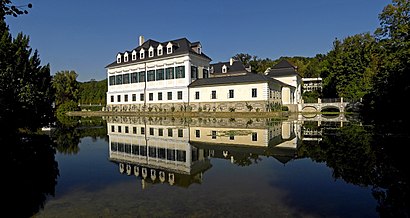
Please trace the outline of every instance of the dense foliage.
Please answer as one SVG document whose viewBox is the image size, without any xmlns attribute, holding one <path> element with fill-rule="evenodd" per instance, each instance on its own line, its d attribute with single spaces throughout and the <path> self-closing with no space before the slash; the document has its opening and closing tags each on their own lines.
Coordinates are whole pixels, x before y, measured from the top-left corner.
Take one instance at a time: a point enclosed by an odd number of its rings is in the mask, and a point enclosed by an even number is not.
<svg viewBox="0 0 410 218">
<path fill-rule="evenodd" d="M 4 16 L 9 14 L 18 9 L 8 5 L 11 1 L 1 1 L 0 4 L 0 119 L 2 123 L 8 123 L 7 130 L 14 130 L 18 128 L 22 128 L 34 130 L 49 123 L 53 117 L 53 111 L 52 106 L 54 93 L 51 84 L 51 78 L 49 65 L 41 66 L 41 62 L 37 51 L 33 52 L 29 45 L 29 37 L 19 33 L 16 38 L 12 37 L 6 24 Z"/>
<path fill-rule="evenodd" d="M 106 101 L 107 83 L 107 79 L 103 79 L 105 80 L 98 81 L 92 80 L 88 82 L 86 82 L 80 83 L 79 90 L 79 103 L 82 105 L 90 104 L 93 105 L 105 105 Z"/>
</svg>

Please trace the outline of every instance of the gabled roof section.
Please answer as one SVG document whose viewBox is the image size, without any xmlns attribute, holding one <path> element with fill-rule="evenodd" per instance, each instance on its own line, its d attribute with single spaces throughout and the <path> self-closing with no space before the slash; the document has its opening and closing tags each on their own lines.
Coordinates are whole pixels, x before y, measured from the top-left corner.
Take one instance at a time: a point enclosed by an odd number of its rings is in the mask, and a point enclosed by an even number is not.
<svg viewBox="0 0 410 218">
<path fill-rule="evenodd" d="M 271 82 L 279 83 L 283 86 L 290 86 L 277 80 L 271 78 L 264 75 L 252 73 L 248 73 L 244 75 L 232 76 L 220 77 L 216 77 L 204 78 L 198 79 L 191 83 L 188 87 L 199 87 L 203 86 L 222 85 L 229 85 L 233 84 L 250 83 Z"/>
<path fill-rule="evenodd" d="M 288 61 L 284 59 L 281 60 L 281 61 L 272 67 L 272 69 L 278 69 L 287 68 L 291 68 L 296 69 L 297 67 Z"/>
<path fill-rule="evenodd" d="M 211 58 L 210 58 L 202 52 L 199 55 L 193 48 L 193 44 L 196 45 L 200 44 L 199 42 L 191 43 L 188 39 L 184 38 L 179 38 L 181 39 L 172 40 L 164 42 L 160 42 L 153 40 L 150 39 L 146 41 L 140 46 L 137 47 L 133 49 L 139 53 L 141 49 L 144 49 L 146 53 L 152 45 L 153 49 L 154 47 L 154 51 L 156 51 L 158 46 L 160 44 L 164 47 L 166 47 L 169 42 L 173 45 L 173 50 L 171 54 L 167 54 L 166 52 L 159 56 L 158 56 L 157 52 L 155 52 L 153 57 L 148 57 L 148 54 L 144 55 L 144 59 L 140 59 L 140 57 L 137 57 L 137 59 L 126 62 L 117 63 L 117 61 L 113 62 L 105 67 L 107 68 L 117 66 L 130 64 L 131 63 L 135 63 L 162 58 L 167 57 L 171 57 L 176 55 L 185 54 L 192 54 L 200 56 L 211 61 Z M 117 54 L 121 54 L 123 57 L 124 52 L 120 52 Z"/>
<path fill-rule="evenodd" d="M 298 72 L 296 71 L 297 67 L 288 61 L 283 59 L 279 63 L 275 65 L 267 72 L 267 76 L 271 77 L 275 77 L 294 76 L 300 76 Z"/>
</svg>

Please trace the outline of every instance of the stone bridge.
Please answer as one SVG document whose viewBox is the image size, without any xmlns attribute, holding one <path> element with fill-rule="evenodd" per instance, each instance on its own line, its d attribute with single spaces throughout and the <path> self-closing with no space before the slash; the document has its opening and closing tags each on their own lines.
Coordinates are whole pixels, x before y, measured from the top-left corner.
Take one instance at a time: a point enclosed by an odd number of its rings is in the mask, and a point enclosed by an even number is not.
<svg viewBox="0 0 410 218">
<path fill-rule="evenodd" d="M 339 110 L 339 112 L 345 112 L 345 107 L 350 103 L 348 102 L 343 101 L 343 98 L 331 99 L 320 99 L 320 97 L 316 103 L 306 103 L 302 102 L 300 105 L 302 112 L 320 112 L 324 109 L 328 109 L 333 108 Z"/>
</svg>

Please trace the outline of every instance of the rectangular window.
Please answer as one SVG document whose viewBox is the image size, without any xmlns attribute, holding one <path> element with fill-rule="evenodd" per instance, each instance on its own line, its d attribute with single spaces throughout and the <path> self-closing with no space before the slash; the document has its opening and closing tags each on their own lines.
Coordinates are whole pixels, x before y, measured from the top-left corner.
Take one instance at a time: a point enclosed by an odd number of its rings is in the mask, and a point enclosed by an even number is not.
<svg viewBox="0 0 410 218">
<path fill-rule="evenodd" d="M 121 126 L 118 126 L 118 132 L 121 133 L 122 131 L 122 130 Z"/>
<path fill-rule="evenodd" d="M 162 100 L 162 92 L 158 92 L 158 99 L 159 101 Z"/>
<path fill-rule="evenodd" d="M 149 101 L 153 101 L 153 93 L 149 93 Z"/>
<path fill-rule="evenodd" d="M 257 97 L 257 89 L 256 88 L 252 88 L 252 97 Z"/>
<path fill-rule="evenodd" d="M 168 137 L 172 137 L 173 135 L 173 130 L 172 129 L 168 129 Z"/>
<path fill-rule="evenodd" d="M 167 160 L 175 161 L 175 150 L 173 149 L 167 149 Z"/>
<path fill-rule="evenodd" d="M 127 125 L 125 128 L 125 133 L 129 133 L 129 127 Z"/>
<path fill-rule="evenodd" d="M 183 137 L 183 129 L 178 129 L 178 137 Z"/>
<path fill-rule="evenodd" d="M 211 95 L 211 99 L 216 99 L 216 91 L 214 91 L 216 90 L 212 91 Z"/>
<path fill-rule="evenodd" d="M 115 126 L 112 125 L 111 128 L 111 132 L 115 132 Z"/>
<path fill-rule="evenodd" d="M 135 155 L 139 155 L 139 146 L 137 145 L 132 145 L 132 154 Z"/>
<path fill-rule="evenodd" d="M 175 68 L 176 73 L 176 77 L 177 79 L 180 78 L 185 78 L 185 67 L 183 66 L 179 66 Z"/>
<path fill-rule="evenodd" d="M 132 101 L 136 101 L 136 94 L 132 94 Z"/>
<path fill-rule="evenodd" d="M 128 102 L 128 95 L 126 93 L 124 96 L 124 101 L 127 102 Z"/>
<path fill-rule="evenodd" d="M 191 66 L 191 78 L 193 79 L 197 79 L 198 77 L 198 68 L 195 66 Z"/>
<path fill-rule="evenodd" d="M 172 92 L 167 92 L 167 100 L 172 100 Z"/>
<path fill-rule="evenodd" d="M 145 82 L 145 71 L 141 71 L 143 72 L 139 72 L 139 82 L 142 83 L 140 82 Z"/>
<path fill-rule="evenodd" d="M 117 85 L 121 85 L 122 83 L 123 76 L 121 75 L 116 75 L 116 83 Z"/>
<path fill-rule="evenodd" d="M 177 150 L 177 161 L 184 162 L 186 161 L 186 151 L 182 150 Z"/>
<path fill-rule="evenodd" d="M 123 84 L 129 84 L 130 82 L 130 74 L 126 73 L 128 74 L 124 74 L 123 77 Z"/>
<path fill-rule="evenodd" d="M 158 130 L 158 134 L 159 136 L 163 136 L 163 128 L 159 128 Z"/>
<path fill-rule="evenodd" d="M 149 131 L 150 135 L 153 136 L 154 134 L 154 128 L 150 128 Z"/>
<path fill-rule="evenodd" d="M 207 69 L 203 69 L 203 78 L 209 78 L 209 71 Z"/>
<path fill-rule="evenodd" d="M 158 154 L 158 158 L 161 159 L 166 159 L 166 149 L 164 148 L 158 148 L 157 150 Z"/>
<path fill-rule="evenodd" d="M 234 98 L 234 90 L 229 90 L 229 96 L 227 97 L 231 98 Z"/>
<path fill-rule="evenodd" d="M 115 85 L 115 76 L 110 76 L 109 79 L 109 85 Z"/>
<path fill-rule="evenodd" d="M 117 95 L 117 102 L 121 102 L 121 95 Z"/>
<path fill-rule="evenodd" d="M 212 139 L 216 139 L 216 131 L 212 131 L 211 133 Z"/>
<path fill-rule="evenodd" d="M 234 140 L 235 136 L 234 138 L 234 135 L 230 135 L 229 138 L 230 140 Z"/>
<path fill-rule="evenodd" d="M 132 73 L 131 74 L 131 83 L 138 83 L 138 73 L 136 72 Z"/>
<path fill-rule="evenodd" d="M 168 68 L 166 68 L 166 77 L 167 81 L 169 79 L 174 79 L 174 68 L 172 67 Z"/>
<path fill-rule="evenodd" d="M 178 91 L 177 94 L 177 98 L 178 100 L 182 100 L 182 91 Z"/>
<path fill-rule="evenodd" d="M 137 134 L 137 127 L 133 127 L 133 134 Z"/>
<path fill-rule="evenodd" d="M 144 135 L 145 133 L 145 127 L 141 127 L 141 135 Z"/>
<path fill-rule="evenodd" d="M 252 141 L 257 141 L 257 134 L 258 133 L 254 132 L 252 134 Z"/>
<path fill-rule="evenodd" d="M 195 94 L 195 98 L 197 101 L 200 97 L 200 95 L 199 91 L 196 91 Z"/>
<path fill-rule="evenodd" d="M 155 71 L 154 70 L 151 70 L 147 71 L 147 79 L 148 83 L 150 81 L 155 81 Z"/>
<path fill-rule="evenodd" d="M 149 157 L 151 157 L 155 158 L 157 156 L 156 152 L 156 148 L 154 147 L 149 147 L 148 153 Z"/>
<path fill-rule="evenodd" d="M 149 57 L 153 57 L 153 51 L 149 51 Z"/>
<path fill-rule="evenodd" d="M 200 138 L 200 130 L 195 130 L 195 134 L 196 138 Z"/>
<path fill-rule="evenodd" d="M 114 102 L 114 97 L 115 96 L 111 95 L 111 102 Z"/>
<path fill-rule="evenodd" d="M 144 93 L 141 93 L 140 96 L 140 101 L 144 101 Z"/>
<path fill-rule="evenodd" d="M 156 78 L 157 82 L 159 80 L 164 80 L 164 69 L 157 69 L 156 72 Z"/>
</svg>

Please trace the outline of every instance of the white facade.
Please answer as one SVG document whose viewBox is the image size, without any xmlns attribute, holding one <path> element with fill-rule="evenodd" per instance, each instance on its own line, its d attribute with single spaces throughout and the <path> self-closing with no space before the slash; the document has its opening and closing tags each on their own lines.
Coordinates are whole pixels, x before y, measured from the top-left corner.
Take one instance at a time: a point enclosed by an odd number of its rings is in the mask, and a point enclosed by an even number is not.
<svg viewBox="0 0 410 218">
<path fill-rule="evenodd" d="M 287 88 L 283 88 L 287 90 L 282 90 L 283 94 L 282 95 L 283 100 L 283 104 L 297 104 L 301 103 L 302 99 L 302 81 L 299 75 L 293 75 L 291 76 L 274 77 L 274 79 L 278 80 L 295 88 L 293 89 Z"/>
<path fill-rule="evenodd" d="M 179 52 L 173 55 L 174 49 L 172 43 L 170 42 L 164 46 L 159 44 L 156 51 L 151 45 L 146 51 L 142 47 L 139 52 L 133 51 L 131 60 L 128 56 L 128 52 L 125 52 L 123 59 L 119 53 L 117 56 L 117 63 L 107 67 L 108 88 L 107 95 L 107 108 L 112 108 L 119 107 L 119 110 L 133 110 L 135 106 L 141 106 L 148 107 L 152 104 L 172 104 L 176 103 L 183 104 L 188 103 L 188 85 L 197 78 L 202 78 L 209 70 L 209 65 L 210 59 L 205 57 L 200 54 L 196 54 L 188 51 L 184 52 Z M 166 54 L 164 53 L 163 49 L 167 49 Z M 131 61 L 135 58 L 139 59 L 136 61 Z"/>
</svg>

